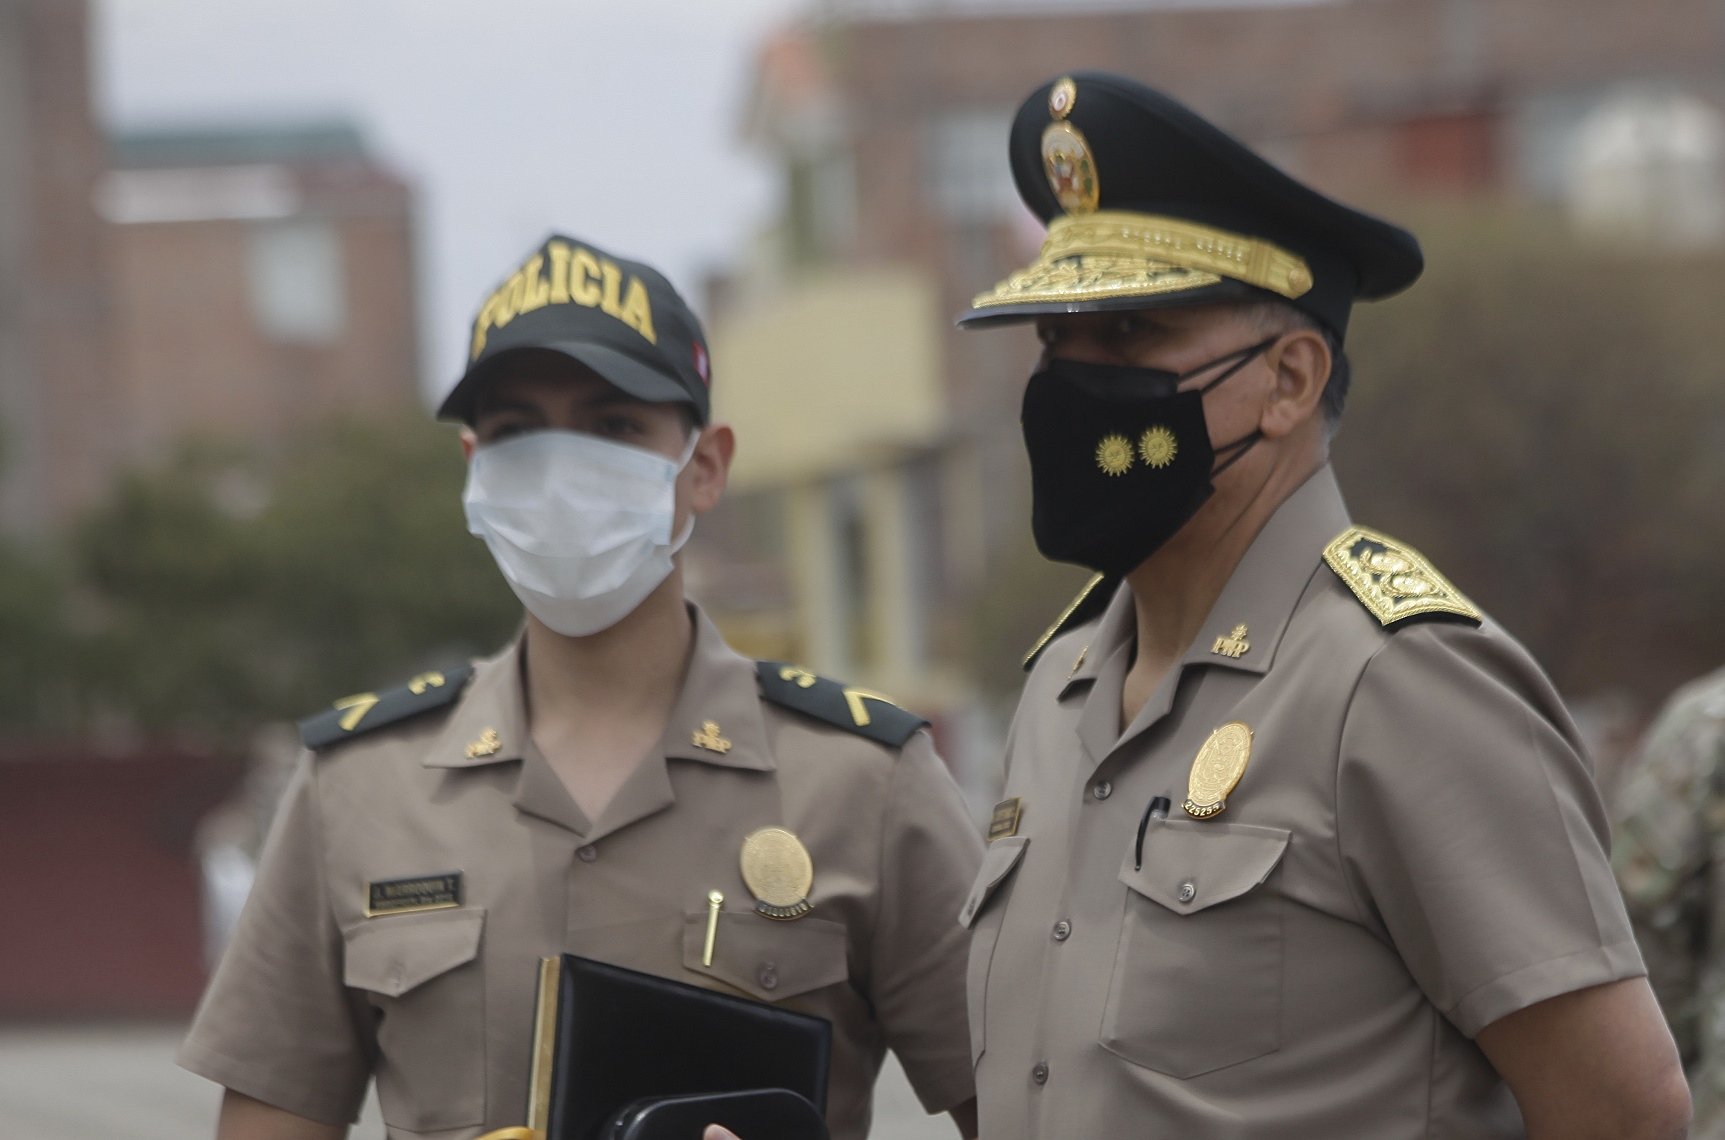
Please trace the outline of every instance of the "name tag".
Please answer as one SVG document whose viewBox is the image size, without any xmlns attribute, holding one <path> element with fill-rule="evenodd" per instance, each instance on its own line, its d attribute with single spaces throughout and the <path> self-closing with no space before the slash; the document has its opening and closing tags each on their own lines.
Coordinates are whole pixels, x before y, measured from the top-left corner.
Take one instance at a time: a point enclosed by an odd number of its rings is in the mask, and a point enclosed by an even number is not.
<svg viewBox="0 0 1725 1140">
<path fill-rule="evenodd" d="M 460 907 L 462 903 L 462 872 L 446 873 L 369 883 L 366 917 Z"/>
<path fill-rule="evenodd" d="M 1016 835 L 1022 817 L 1022 805 L 1020 797 L 1013 797 L 997 804 L 993 810 L 986 838 L 991 842 L 999 839 Z"/>
</svg>

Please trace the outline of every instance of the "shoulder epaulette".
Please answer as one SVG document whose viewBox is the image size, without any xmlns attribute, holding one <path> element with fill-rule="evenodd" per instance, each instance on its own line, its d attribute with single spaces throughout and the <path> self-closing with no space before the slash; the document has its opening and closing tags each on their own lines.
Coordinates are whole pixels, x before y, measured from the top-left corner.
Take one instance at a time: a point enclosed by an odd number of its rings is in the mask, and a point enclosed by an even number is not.
<svg viewBox="0 0 1725 1140">
<path fill-rule="evenodd" d="M 1051 641 L 1066 630 L 1082 624 L 1099 614 L 1106 608 L 1120 582 L 1119 578 L 1096 573 L 1056 620 L 1040 637 L 1022 660 L 1023 669 L 1028 671 Z"/>
<path fill-rule="evenodd" d="M 1480 611 L 1418 552 L 1372 529 L 1353 525 L 1331 542 L 1324 552 L 1325 561 L 1384 627 L 1394 626 L 1413 618 L 1425 616 L 1455 616 L 1477 624 L 1483 619 Z"/>
<path fill-rule="evenodd" d="M 448 671 L 423 673 L 399 688 L 380 693 L 364 693 L 342 698 L 327 710 L 300 721 L 298 725 L 303 744 L 314 751 L 448 704 L 456 699 L 475 670 L 469 663 Z"/>
<path fill-rule="evenodd" d="M 759 661 L 757 667 L 760 690 L 765 699 L 886 745 L 897 747 L 904 745 L 917 730 L 929 722 L 900 707 L 884 696 L 844 685 L 781 662 Z"/>
</svg>

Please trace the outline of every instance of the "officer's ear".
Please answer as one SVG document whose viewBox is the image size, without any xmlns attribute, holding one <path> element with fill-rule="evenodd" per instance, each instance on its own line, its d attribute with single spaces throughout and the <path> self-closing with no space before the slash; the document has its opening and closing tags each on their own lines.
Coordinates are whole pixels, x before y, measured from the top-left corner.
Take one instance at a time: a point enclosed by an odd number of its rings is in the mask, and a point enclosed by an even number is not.
<svg viewBox="0 0 1725 1140">
<path fill-rule="evenodd" d="M 1302 327 L 1289 330 L 1265 351 L 1265 360 L 1274 372 L 1274 381 L 1261 412 L 1259 429 L 1268 440 L 1284 438 L 1318 415 L 1318 409 L 1333 362 L 1328 343 L 1320 330 Z"/>
<path fill-rule="evenodd" d="M 476 435 L 471 427 L 464 425 L 459 430 L 459 438 L 464 460 L 470 462 L 474 454 L 477 444 L 477 439 Z"/>
<path fill-rule="evenodd" d="M 726 423 L 712 423 L 701 431 L 683 477 L 688 480 L 688 502 L 691 510 L 698 514 L 711 510 L 721 499 L 728 480 L 728 473 L 735 451 L 735 436 L 732 428 Z"/>
</svg>

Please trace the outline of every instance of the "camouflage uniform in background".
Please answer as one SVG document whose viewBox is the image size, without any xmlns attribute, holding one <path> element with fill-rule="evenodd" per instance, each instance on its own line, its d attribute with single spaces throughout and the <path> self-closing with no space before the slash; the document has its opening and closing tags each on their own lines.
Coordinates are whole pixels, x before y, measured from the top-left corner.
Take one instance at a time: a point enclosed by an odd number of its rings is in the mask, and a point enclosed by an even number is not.
<svg viewBox="0 0 1725 1140">
<path fill-rule="evenodd" d="M 1656 719 L 1620 796 L 1613 862 L 1654 988 L 1678 1044 L 1694 1096 L 1697 1140 L 1725 1140 L 1725 672 L 1724 668 L 1677 691 Z"/>
</svg>

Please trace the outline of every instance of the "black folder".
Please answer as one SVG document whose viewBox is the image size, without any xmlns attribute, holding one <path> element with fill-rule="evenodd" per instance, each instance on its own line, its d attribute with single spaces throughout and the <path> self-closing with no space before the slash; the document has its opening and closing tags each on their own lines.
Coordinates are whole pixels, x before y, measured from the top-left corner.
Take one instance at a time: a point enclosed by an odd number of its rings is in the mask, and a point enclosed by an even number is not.
<svg viewBox="0 0 1725 1140">
<path fill-rule="evenodd" d="M 606 1140 L 653 1099 L 785 1089 L 810 1105 L 805 1122 L 787 1124 L 786 1097 L 713 1097 L 713 1103 L 739 1115 L 711 1115 L 706 1122 L 725 1124 L 746 1140 L 825 1140 L 824 1116 L 831 1049 L 831 1025 L 824 1019 L 565 953 L 541 972 L 541 989 L 556 981 L 554 1011 L 542 991 L 541 1009 L 553 1038 L 549 1070 L 537 1073 L 548 1086 L 546 1140 Z M 682 1135 L 668 1127 L 655 1132 L 639 1124 L 629 1136 Z M 645 1116 L 673 1117 L 668 1108 Z"/>
</svg>

